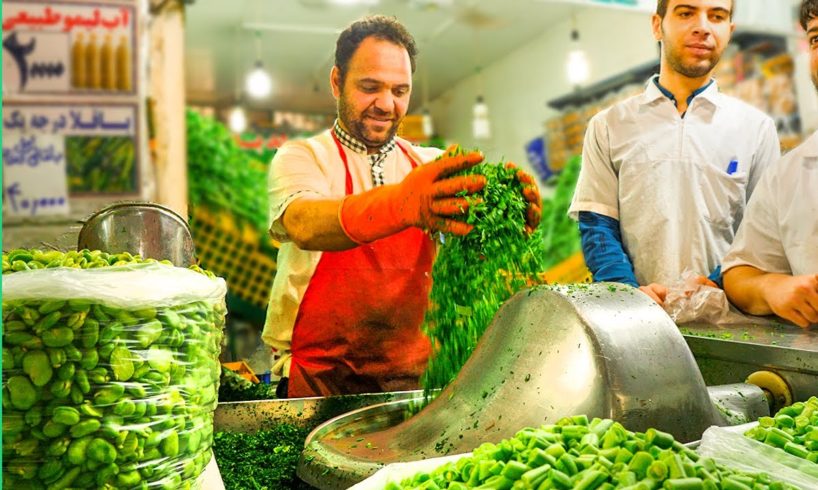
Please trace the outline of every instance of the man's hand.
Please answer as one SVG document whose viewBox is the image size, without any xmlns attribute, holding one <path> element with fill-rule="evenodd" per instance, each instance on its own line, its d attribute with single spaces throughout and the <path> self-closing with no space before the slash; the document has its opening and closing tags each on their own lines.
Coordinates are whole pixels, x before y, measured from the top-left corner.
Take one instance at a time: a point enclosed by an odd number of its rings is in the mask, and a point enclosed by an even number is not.
<svg viewBox="0 0 818 490">
<path fill-rule="evenodd" d="M 470 205 L 466 196 L 482 190 L 487 183 L 483 175 L 451 176 L 456 173 L 470 168 L 483 161 L 483 155 L 477 151 L 460 155 L 458 150 L 450 148 L 441 158 L 418 167 L 408 174 L 400 184 L 383 186 L 361 194 L 349 196 L 343 201 L 339 214 L 341 224 L 348 237 L 357 243 L 367 243 L 391 235 L 411 226 L 433 231 L 463 235 L 471 231 L 474 226 L 451 218 L 465 213 Z"/>
<path fill-rule="evenodd" d="M 541 219 L 542 211 L 542 202 L 538 188 L 533 177 L 525 171 L 518 169 L 516 173 L 516 177 L 523 187 L 523 195 L 528 203 L 526 218 L 526 231 L 530 234 L 534 232 L 539 224 Z M 512 169 L 518 168 L 514 163 L 508 162 L 505 168 Z"/>
<path fill-rule="evenodd" d="M 696 285 L 702 286 L 706 286 L 716 288 L 720 287 L 714 282 L 707 277 L 702 275 L 699 275 L 692 279 L 692 283 Z"/>
<path fill-rule="evenodd" d="M 658 304 L 663 307 L 666 299 L 668 293 L 668 289 L 664 286 L 660 284 L 656 283 L 652 283 L 646 286 L 640 286 L 638 289 L 646 294 Z"/>
<path fill-rule="evenodd" d="M 767 279 L 763 296 L 773 313 L 780 317 L 790 321 L 803 328 L 807 328 L 812 324 L 818 324 L 818 275 L 787 276 L 779 275 L 771 276 Z"/>
</svg>

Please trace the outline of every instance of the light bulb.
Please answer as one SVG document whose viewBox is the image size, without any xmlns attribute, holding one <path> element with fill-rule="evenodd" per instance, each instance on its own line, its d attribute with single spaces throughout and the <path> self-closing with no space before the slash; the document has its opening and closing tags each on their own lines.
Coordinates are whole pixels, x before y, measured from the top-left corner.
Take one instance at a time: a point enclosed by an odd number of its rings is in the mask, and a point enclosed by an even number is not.
<svg viewBox="0 0 818 490">
<path fill-rule="evenodd" d="M 272 85 L 272 80 L 269 74 L 263 68 L 261 61 L 257 61 L 253 70 L 248 73 L 246 80 L 246 90 L 251 97 L 258 98 L 262 98 L 266 97 L 271 93 Z"/>
<path fill-rule="evenodd" d="M 573 50 L 569 53 L 566 68 L 567 76 L 568 80 L 571 85 L 580 85 L 586 82 L 590 76 L 590 68 L 588 60 L 584 51 L 578 48 Z"/>
<path fill-rule="evenodd" d="M 247 119 L 244 110 L 240 106 L 236 106 L 230 113 L 228 123 L 231 130 L 235 133 L 242 133 L 246 129 L 247 125 Z"/>
<path fill-rule="evenodd" d="M 428 138 L 432 137 L 434 133 L 433 121 L 431 115 L 427 109 L 425 109 L 422 116 L 422 125 L 424 136 Z"/>
<path fill-rule="evenodd" d="M 483 99 L 482 96 L 478 96 L 475 104 L 473 107 L 473 137 L 476 139 L 489 139 L 491 135 L 490 123 L 488 117 L 488 108 Z"/>
</svg>

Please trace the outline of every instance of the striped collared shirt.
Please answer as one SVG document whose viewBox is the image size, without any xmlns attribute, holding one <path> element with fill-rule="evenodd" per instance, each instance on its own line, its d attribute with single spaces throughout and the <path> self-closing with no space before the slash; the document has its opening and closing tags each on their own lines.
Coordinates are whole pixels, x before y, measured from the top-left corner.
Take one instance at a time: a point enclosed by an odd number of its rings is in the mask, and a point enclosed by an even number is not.
<svg viewBox="0 0 818 490">
<path fill-rule="evenodd" d="M 393 151 L 396 145 L 395 138 L 393 137 L 379 149 L 377 153 L 368 155 L 366 146 L 343 129 L 336 118 L 333 131 L 343 146 L 357 153 L 367 155 L 368 157 L 371 169 L 372 178 L 374 187 L 384 185 L 384 162 L 391 151 Z"/>
</svg>

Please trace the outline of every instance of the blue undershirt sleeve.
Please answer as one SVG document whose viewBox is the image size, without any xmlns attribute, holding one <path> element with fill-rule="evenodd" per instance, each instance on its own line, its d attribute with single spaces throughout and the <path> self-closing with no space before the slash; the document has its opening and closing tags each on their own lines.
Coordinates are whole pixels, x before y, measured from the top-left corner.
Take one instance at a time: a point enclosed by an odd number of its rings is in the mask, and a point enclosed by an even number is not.
<svg viewBox="0 0 818 490">
<path fill-rule="evenodd" d="M 579 213 L 579 221 L 582 249 L 587 266 L 592 273 L 595 282 L 616 282 L 638 287 L 638 283 L 635 276 L 632 263 L 625 250 L 622 242 L 619 221 L 613 218 L 596 213 L 583 211 Z"/>
</svg>

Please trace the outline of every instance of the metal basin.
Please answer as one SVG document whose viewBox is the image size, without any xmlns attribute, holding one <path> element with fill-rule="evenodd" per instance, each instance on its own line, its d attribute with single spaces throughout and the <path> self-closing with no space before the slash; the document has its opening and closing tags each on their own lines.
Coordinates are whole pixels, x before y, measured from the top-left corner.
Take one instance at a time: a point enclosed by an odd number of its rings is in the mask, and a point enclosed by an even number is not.
<svg viewBox="0 0 818 490">
<path fill-rule="evenodd" d="M 553 423 L 563 416 L 582 414 L 616 419 L 637 432 L 653 427 L 670 432 L 683 442 L 696 440 L 707 427 L 723 421 L 711 404 L 704 382 L 686 343 L 671 319 L 648 297 L 632 289 L 606 284 L 535 289 L 518 293 L 501 308 L 456 380 L 419 414 L 395 425 L 403 411 L 399 403 L 344 418 L 353 423 L 346 428 L 321 426 L 313 432 L 299 464 L 298 475 L 308 483 L 323 489 L 345 488 L 366 478 L 385 464 L 467 452 L 485 442 L 511 437 L 522 427 Z"/>
<path fill-rule="evenodd" d="M 111 253 L 129 252 L 140 255 L 144 258 L 153 258 L 159 260 L 170 260 L 175 266 L 186 267 L 195 263 L 195 251 L 189 227 L 183 218 L 168 208 L 157 204 L 144 202 L 120 203 L 109 206 L 97 212 L 85 220 L 78 237 L 78 249 L 100 250 Z"/>
</svg>

